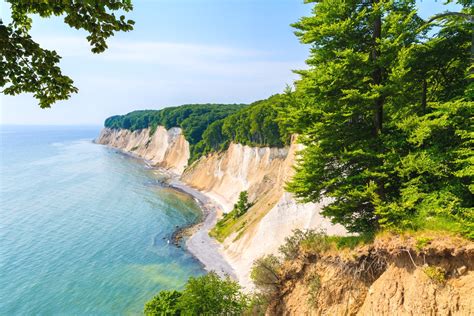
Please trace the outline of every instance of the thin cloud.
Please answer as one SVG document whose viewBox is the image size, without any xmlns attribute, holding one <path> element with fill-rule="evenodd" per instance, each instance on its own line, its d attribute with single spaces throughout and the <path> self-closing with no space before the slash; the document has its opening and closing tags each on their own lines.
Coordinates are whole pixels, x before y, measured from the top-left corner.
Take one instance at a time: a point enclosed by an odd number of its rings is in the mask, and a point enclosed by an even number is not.
<svg viewBox="0 0 474 316">
<path fill-rule="evenodd" d="M 61 56 L 66 57 L 81 58 L 108 63 L 116 63 L 133 65 L 137 67 L 150 66 L 160 74 L 173 72 L 185 75 L 233 76 L 240 76 L 255 79 L 263 79 L 276 73 L 289 72 L 293 69 L 300 69 L 306 67 L 302 61 L 270 60 L 271 52 L 235 48 L 220 46 L 195 44 L 146 41 L 134 41 L 111 39 L 108 44 L 109 48 L 103 54 L 92 54 L 86 39 L 78 37 L 46 37 L 37 39 L 43 46 L 49 49 L 56 49 Z"/>
<path fill-rule="evenodd" d="M 62 56 L 73 57 L 102 58 L 112 61 L 119 61 L 165 63 L 176 61 L 185 62 L 189 60 L 195 61 L 207 59 L 211 59 L 222 60 L 234 58 L 249 58 L 264 57 L 269 54 L 263 51 L 242 49 L 221 46 L 186 43 L 160 42 L 154 41 L 130 41 L 111 38 L 108 42 L 108 48 L 104 53 L 98 54 L 92 54 L 88 43 L 85 38 L 79 37 L 56 37 L 41 37 L 37 39 L 45 48 L 54 49 L 59 52 Z"/>
</svg>

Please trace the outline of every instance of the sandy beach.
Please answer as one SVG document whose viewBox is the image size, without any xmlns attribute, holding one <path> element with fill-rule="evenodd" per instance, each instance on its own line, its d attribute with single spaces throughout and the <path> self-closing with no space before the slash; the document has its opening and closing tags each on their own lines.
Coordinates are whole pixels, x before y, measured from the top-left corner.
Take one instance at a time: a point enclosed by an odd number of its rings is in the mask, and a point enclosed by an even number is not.
<svg viewBox="0 0 474 316">
<path fill-rule="evenodd" d="M 204 217 L 202 222 L 196 225 L 191 236 L 186 241 L 186 247 L 204 266 L 207 271 L 213 271 L 222 276 L 228 275 L 234 279 L 237 279 L 236 275 L 233 269 L 225 259 L 221 251 L 221 246 L 214 239 L 210 237 L 208 233 L 216 223 L 218 212 L 223 209 L 218 203 L 199 191 L 190 187 L 178 180 L 176 176 L 172 176 L 167 183 L 173 188 L 186 193 L 190 195 L 196 199 L 203 212 Z"/>
<path fill-rule="evenodd" d="M 167 177 L 164 182 L 173 189 L 186 193 L 195 198 L 203 213 L 203 221 L 189 227 L 183 229 L 187 231 L 183 231 L 177 233 L 183 233 L 181 237 L 186 238 L 186 248 L 192 255 L 202 263 L 206 271 L 213 271 L 223 277 L 227 275 L 236 280 L 237 276 L 234 270 L 224 257 L 221 250 L 221 245 L 208 235 L 209 231 L 213 228 L 217 221 L 217 214 L 224 209 L 218 202 L 199 191 L 187 185 L 179 180 L 179 175 L 172 171 L 162 168 L 153 167 L 152 162 L 136 154 L 120 148 L 114 148 L 120 153 L 143 161 L 147 166 L 156 170 L 156 174 Z"/>
</svg>

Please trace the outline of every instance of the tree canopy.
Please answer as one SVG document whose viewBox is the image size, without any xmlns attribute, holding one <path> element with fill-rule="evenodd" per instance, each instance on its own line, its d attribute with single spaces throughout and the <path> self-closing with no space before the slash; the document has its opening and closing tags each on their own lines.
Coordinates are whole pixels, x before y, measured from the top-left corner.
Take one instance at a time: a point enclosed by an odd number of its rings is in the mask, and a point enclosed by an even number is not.
<svg viewBox="0 0 474 316">
<path fill-rule="evenodd" d="M 286 120 L 292 131 L 301 134 L 300 141 L 307 146 L 301 155 L 294 179 L 287 188 L 305 201 L 318 201 L 324 196 L 332 197 L 332 202 L 324 208 L 323 213 L 353 232 L 373 231 L 383 227 L 395 229 L 412 229 L 441 225 L 474 237 L 473 214 L 473 199 L 472 108 L 473 104 L 471 62 L 472 19 L 457 15 L 446 15 L 437 30 L 417 16 L 415 1 L 380 0 L 368 1 L 316 1 L 312 16 L 303 18 L 295 24 L 296 34 L 303 43 L 312 45 L 308 70 L 298 71 L 302 78 L 296 84 L 296 94 Z M 463 14 L 472 16 L 472 7 L 464 6 Z"/>
<path fill-rule="evenodd" d="M 82 29 L 90 33 L 87 37 L 93 53 L 100 53 L 107 49 L 106 40 L 116 32 L 121 31 L 129 31 L 133 29 L 134 21 L 126 19 L 124 15 L 116 16 L 116 12 L 128 12 L 133 8 L 130 0 L 74 1 L 54 1 L 6 0 L 11 5 L 11 23 L 5 24 L 0 18 L 0 85 L 4 94 L 13 95 L 29 92 L 37 99 L 41 108 L 48 108 L 57 101 L 67 99 L 79 90 L 73 85 L 73 80 L 67 76 L 63 75 L 59 66 L 60 56 L 53 50 L 44 49 L 28 35 L 33 23 L 30 15 L 36 14 L 43 18 L 47 18 L 51 16 L 64 16 L 64 22 L 69 26 L 76 29 Z"/>
<path fill-rule="evenodd" d="M 258 101 L 221 120 L 212 123 L 203 133 L 202 140 L 197 145 L 197 150 L 201 155 L 207 153 L 226 149 L 231 142 L 238 143 L 245 145 L 262 147 L 266 146 L 275 147 L 282 147 L 289 144 L 290 140 L 290 136 L 287 132 L 286 125 L 281 122 L 281 115 L 285 115 L 287 99 L 287 95 L 275 95 L 267 99 Z"/>
</svg>

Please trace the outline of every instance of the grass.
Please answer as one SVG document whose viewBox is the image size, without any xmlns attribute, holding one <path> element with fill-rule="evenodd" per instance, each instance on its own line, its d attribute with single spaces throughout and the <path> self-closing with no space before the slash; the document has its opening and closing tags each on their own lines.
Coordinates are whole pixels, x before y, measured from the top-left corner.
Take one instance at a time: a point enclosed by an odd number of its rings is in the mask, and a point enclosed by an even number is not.
<svg viewBox="0 0 474 316">
<path fill-rule="evenodd" d="M 230 235 L 234 232 L 238 232 L 240 231 L 239 235 L 241 236 L 244 228 L 247 222 L 244 218 L 244 216 L 235 218 L 230 212 L 224 215 L 222 219 L 218 221 L 214 228 L 209 232 L 209 235 L 214 238 L 220 242 L 222 242 Z"/>
<path fill-rule="evenodd" d="M 428 231 L 433 232 L 443 232 L 450 233 L 454 235 L 461 235 L 470 240 L 474 240 L 474 231 L 470 224 L 461 222 L 457 219 L 446 216 L 441 216 L 420 216 L 411 220 L 409 227 L 396 229 L 393 229 L 394 232 L 401 234 L 405 233 L 416 234 L 419 232 L 424 232 Z"/>
<path fill-rule="evenodd" d="M 432 242 L 433 238 L 421 236 L 417 236 L 419 237 L 416 237 L 416 244 L 415 246 L 418 251 L 421 251 Z"/>
<path fill-rule="evenodd" d="M 285 238 L 285 243 L 279 248 L 279 252 L 283 255 L 284 260 L 291 260 L 295 258 L 299 255 L 301 250 L 307 253 L 317 254 L 321 254 L 331 250 L 353 249 L 359 246 L 371 243 L 374 239 L 374 234 L 363 234 L 356 236 L 327 236 L 324 231 L 308 230 L 304 231 L 297 229 L 294 230 L 292 235 Z"/>
<path fill-rule="evenodd" d="M 357 247 L 358 246 L 368 244 L 372 242 L 376 236 L 372 233 L 364 233 L 366 234 L 361 234 L 357 236 L 329 236 L 327 237 L 329 242 L 337 249 L 353 249 Z"/>
</svg>

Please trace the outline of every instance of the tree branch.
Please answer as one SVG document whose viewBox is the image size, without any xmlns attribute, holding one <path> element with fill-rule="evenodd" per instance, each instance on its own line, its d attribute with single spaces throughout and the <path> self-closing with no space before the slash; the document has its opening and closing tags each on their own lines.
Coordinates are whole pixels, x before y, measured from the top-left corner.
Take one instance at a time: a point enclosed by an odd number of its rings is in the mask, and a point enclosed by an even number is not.
<svg viewBox="0 0 474 316">
<path fill-rule="evenodd" d="M 455 16 L 462 17 L 472 22 L 473 20 L 474 22 L 474 16 L 472 15 L 460 12 L 446 12 L 444 13 L 443 13 L 435 15 L 429 19 L 426 23 L 427 24 L 429 24 L 435 21 L 436 20 L 445 18 L 451 16 Z"/>
</svg>

